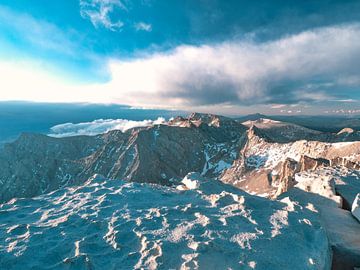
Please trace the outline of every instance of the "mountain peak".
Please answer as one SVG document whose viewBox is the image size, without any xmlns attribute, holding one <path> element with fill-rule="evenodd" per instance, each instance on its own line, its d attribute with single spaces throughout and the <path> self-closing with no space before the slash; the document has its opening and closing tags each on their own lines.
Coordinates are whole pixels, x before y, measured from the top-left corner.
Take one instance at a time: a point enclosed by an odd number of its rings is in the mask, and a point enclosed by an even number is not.
<svg viewBox="0 0 360 270">
<path fill-rule="evenodd" d="M 206 125 L 211 126 L 220 127 L 222 124 L 227 123 L 232 123 L 236 122 L 234 119 L 227 117 L 214 114 L 209 114 L 201 113 L 193 112 L 195 113 L 191 113 L 188 117 L 189 121 L 190 121 L 197 126 L 200 126 L 200 124 L 208 124 Z"/>
</svg>

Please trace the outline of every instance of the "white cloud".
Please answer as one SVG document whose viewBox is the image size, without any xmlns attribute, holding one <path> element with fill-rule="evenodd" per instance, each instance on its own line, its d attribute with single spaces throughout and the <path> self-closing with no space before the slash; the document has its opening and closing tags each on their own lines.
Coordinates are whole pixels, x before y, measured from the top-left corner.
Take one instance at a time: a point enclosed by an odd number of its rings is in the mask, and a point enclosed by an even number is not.
<svg viewBox="0 0 360 270">
<path fill-rule="evenodd" d="M 273 104 L 272 106 L 271 104 L 271 109 L 280 109 L 285 107 L 288 105 L 282 104 Z"/>
<path fill-rule="evenodd" d="M 142 31 L 151 32 L 152 30 L 152 25 L 144 22 L 137 22 L 139 23 L 135 23 L 134 26 L 137 31 Z"/>
<path fill-rule="evenodd" d="M 343 26 L 323 28 L 305 32 L 278 40 L 260 44 L 244 41 L 225 42 L 217 45 L 189 46 L 181 46 L 168 53 L 159 53 L 131 61 L 123 62 L 116 60 L 110 61 L 110 68 L 113 80 L 106 85 L 110 89 L 120 89 L 117 101 L 124 100 L 133 105 L 139 105 L 170 104 L 174 106 L 185 106 L 223 104 L 295 103 L 301 101 L 318 101 L 330 99 L 339 91 L 335 88 L 341 86 L 339 78 L 360 75 L 360 28 L 358 24 Z M 331 83 L 308 84 L 309 82 L 320 80 Z"/>
<path fill-rule="evenodd" d="M 42 101 L 117 103 L 140 107 L 191 109 L 198 105 L 197 110 L 207 109 L 211 106 L 217 106 L 217 112 L 236 106 L 262 104 L 288 104 L 301 102 L 348 99 L 356 99 L 356 96 L 346 96 L 346 93 L 358 91 L 360 84 L 356 78 L 360 76 L 360 24 L 315 29 L 266 43 L 257 43 L 246 41 L 231 41 L 213 45 L 193 46 L 180 46 L 169 52 L 157 53 L 131 60 L 121 61 L 117 59 L 110 59 L 108 66 L 112 78 L 106 83 L 82 85 L 65 82 L 34 63 L 0 62 L 0 72 L 2 76 L 1 88 L 6 90 L 0 92 L 0 100 L 12 100 L 16 99 Z M 342 87 L 356 87 L 349 92 L 341 92 Z"/>
<path fill-rule="evenodd" d="M 80 13 L 82 17 L 90 20 L 95 27 L 101 26 L 106 28 L 112 31 L 116 31 L 121 29 L 125 25 L 122 21 L 118 19 L 112 19 L 115 10 L 127 10 L 125 5 L 119 0 L 80 0 Z"/>
<path fill-rule="evenodd" d="M 68 123 L 57 125 L 51 128 L 51 133 L 48 135 L 55 137 L 65 137 L 81 135 L 95 135 L 104 133 L 108 132 L 112 130 L 119 130 L 123 132 L 136 127 L 146 127 L 159 124 L 164 124 L 166 119 L 160 117 L 155 120 L 150 120 L 136 121 L 121 119 L 101 119 L 95 120 L 91 122 L 87 122 L 72 124 L 74 123 Z"/>
<path fill-rule="evenodd" d="M 88 102 L 111 103 L 111 101 L 108 96 L 101 92 L 101 87 L 95 84 L 89 85 L 82 85 L 76 84 L 61 77 L 55 75 L 48 71 L 46 64 L 40 61 L 0 61 L 1 87 L 0 96 L 0 100 L 22 100 L 48 102 Z"/>
</svg>

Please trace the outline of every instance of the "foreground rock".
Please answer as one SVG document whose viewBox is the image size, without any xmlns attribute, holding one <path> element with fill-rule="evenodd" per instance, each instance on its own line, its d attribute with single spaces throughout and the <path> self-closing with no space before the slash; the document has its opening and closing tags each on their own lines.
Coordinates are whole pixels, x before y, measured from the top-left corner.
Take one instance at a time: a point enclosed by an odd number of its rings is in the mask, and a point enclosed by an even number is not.
<svg viewBox="0 0 360 270">
<path fill-rule="evenodd" d="M 351 211 L 352 205 L 358 193 L 360 193 L 360 178 L 359 171 L 355 170 L 351 170 L 348 172 L 346 172 L 339 176 L 335 178 L 336 182 L 336 193 L 343 198 L 343 208 L 349 211 Z"/>
<path fill-rule="evenodd" d="M 183 191 L 154 185 L 131 183 L 94 177 L 81 186 L 63 189 L 31 199 L 15 199 L 0 206 L 0 251 L 1 265 L 3 269 L 203 269 L 266 269 L 270 270 L 293 269 L 330 269 L 331 257 L 326 234 L 315 213 L 310 209 L 302 209 L 287 198 L 279 202 L 253 196 L 218 181 L 208 180 L 198 177 L 198 189 Z M 192 174 L 187 180 L 195 180 Z"/>
<path fill-rule="evenodd" d="M 344 186 L 348 183 L 355 180 L 355 176 L 360 184 L 360 173 L 349 170 L 338 170 L 331 168 L 321 168 L 312 172 L 304 172 L 296 175 L 297 185 L 283 194 L 278 198 L 288 197 L 293 201 L 305 208 L 309 208 L 318 213 L 320 222 L 325 229 L 329 238 L 330 245 L 333 252 L 333 258 L 332 269 L 337 270 L 352 270 L 356 267 L 360 267 L 360 223 L 354 218 L 354 214 L 347 210 L 341 208 L 344 201 L 343 197 L 338 195 L 336 191 L 339 183 Z M 354 192 L 360 192 L 360 190 L 353 186 Z M 355 209 L 355 216 L 357 212 Z"/>
</svg>

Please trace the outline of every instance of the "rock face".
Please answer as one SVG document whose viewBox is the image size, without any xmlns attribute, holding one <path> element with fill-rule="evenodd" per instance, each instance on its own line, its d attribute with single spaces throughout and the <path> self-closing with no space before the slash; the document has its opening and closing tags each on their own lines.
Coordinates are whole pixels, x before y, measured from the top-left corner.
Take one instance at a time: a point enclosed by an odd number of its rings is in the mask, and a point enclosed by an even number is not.
<svg viewBox="0 0 360 270">
<path fill-rule="evenodd" d="M 307 269 L 330 269 L 331 257 L 327 236 L 319 221 L 317 214 L 307 208 L 303 210 L 287 198 L 280 202 L 252 196 L 235 188 L 217 181 L 198 178 L 198 189 L 179 191 L 173 188 L 113 180 L 109 181 L 104 178 L 97 176 L 74 188 L 66 188 L 31 199 L 14 199 L 0 206 L 0 248 L 1 268 L 6 269 L 183 269 L 265 269 L 271 270 L 286 269 L 302 270 Z M 193 175 L 188 177 L 195 180 Z"/>
<path fill-rule="evenodd" d="M 287 158 L 283 163 L 281 169 L 281 171 L 278 177 L 280 179 L 274 179 L 278 180 L 279 184 L 275 197 L 276 197 L 287 191 L 295 186 L 296 183 L 295 178 L 295 174 L 300 171 L 299 170 L 299 163 L 294 160 Z"/>
<path fill-rule="evenodd" d="M 360 164 L 357 162 L 355 162 L 343 157 L 337 157 L 330 160 L 330 166 L 343 166 L 351 169 L 360 170 Z"/>
<path fill-rule="evenodd" d="M 360 222 L 360 193 L 358 193 L 352 205 L 352 209 L 351 211 L 354 217 Z"/>
<path fill-rule="evenodd" d="M 312 158 L 305 155 L 302 155 L 299 162 L 300 164 L 300 171 L 314 170 L 320 167 L 330 166 L 330 161 L 324 158 Z"/>
</svg>

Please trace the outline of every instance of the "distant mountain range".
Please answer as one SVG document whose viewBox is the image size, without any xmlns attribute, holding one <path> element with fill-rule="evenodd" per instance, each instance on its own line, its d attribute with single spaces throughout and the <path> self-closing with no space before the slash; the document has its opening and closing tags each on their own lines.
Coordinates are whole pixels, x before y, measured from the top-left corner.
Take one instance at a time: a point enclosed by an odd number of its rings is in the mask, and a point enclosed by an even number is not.
<svg viewBox="0 0 360 270">
<path fill-rule="evenodd" d="M 356 115 L 345 115 L 341 116 L 331 115 L 308 115 L 272 115 L 254 114 L 241 117 L 234 118 L 241 122 L 258 120 L 262 118 L 291 123 L 312 129 L 324 132 L 331 132 L 336 133 L 345 128 L 351 128 L 357 131 L 360 131 L 360 116 Z"/>
</svg>

